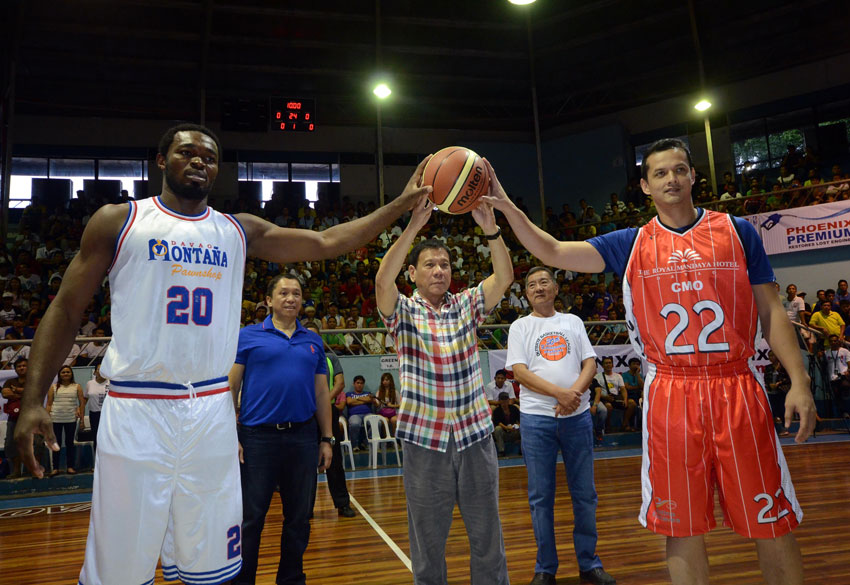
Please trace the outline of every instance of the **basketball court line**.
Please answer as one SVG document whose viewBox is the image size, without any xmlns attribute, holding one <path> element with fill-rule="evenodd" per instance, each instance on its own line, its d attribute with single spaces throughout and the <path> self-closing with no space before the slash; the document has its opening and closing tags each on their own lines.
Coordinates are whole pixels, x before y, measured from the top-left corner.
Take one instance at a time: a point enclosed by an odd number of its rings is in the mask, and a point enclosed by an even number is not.
<svg viewBox="0 0 850 585">
<path fill-rule="evenodd" d="M 412 566 L 410 560 L 398 546 L 366 511 L 352 495 L 349 495 L 350 501 L 362 516 L 378 534 L 382 539 L 396 555 L 410 572 L 412 572 Z"/>
</svg>

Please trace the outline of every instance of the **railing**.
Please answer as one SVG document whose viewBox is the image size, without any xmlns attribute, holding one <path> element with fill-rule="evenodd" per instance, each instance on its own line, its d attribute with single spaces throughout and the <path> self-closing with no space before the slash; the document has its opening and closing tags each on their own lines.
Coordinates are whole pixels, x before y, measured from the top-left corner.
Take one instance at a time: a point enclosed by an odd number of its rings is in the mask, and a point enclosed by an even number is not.
<svg viewBox="0 0 850 585">
<path fill-rule="evenodd" d="M 395 354 L 395 349 L 386 346 L 387 332 L 386 328 L 364 328 L 320 330 L 320 335 L 350 335 L 351 339 L 345 347 L 334 351 L 323 338 L 323 344 L 326 352 L 344 356 L 349 355 L 388 355 Z M 628 344 L 629 340 L 625 320 L 613 320 L 611 321 L 585 321 L 584 325 L 592 345 L 597 346 Z M 486 324 L 478 327 L 479 349 L 506 349 L 508 331 L 511 324 Z M 806 330 L 816 338 L 824 338 L 824 333 L 800 323 L 793 323 L 796 332 L 804 347 L 810 347 L 799 333 Z M 74 342 L 81 345 L 90 342 L 109 342 L 112 337 L 77 337 Z M 0 340 L 0 349 L 16 345 L 30 346 L 33 340 Z M 0 363 L 0 369 L 11 368 L 22 348 L 10 358 Z M 77 358 L 76 366 L 90 366 L 100 358 L 94 357 L 85 362 L 82 356 Z M 372 335 L 378 343 L 364 342 L 364 335 Z M 843 345 L 850 348 L 850 342 L 844 340 Z M 376 351 L 379 344 L 382 351 Z"/>
</svg>

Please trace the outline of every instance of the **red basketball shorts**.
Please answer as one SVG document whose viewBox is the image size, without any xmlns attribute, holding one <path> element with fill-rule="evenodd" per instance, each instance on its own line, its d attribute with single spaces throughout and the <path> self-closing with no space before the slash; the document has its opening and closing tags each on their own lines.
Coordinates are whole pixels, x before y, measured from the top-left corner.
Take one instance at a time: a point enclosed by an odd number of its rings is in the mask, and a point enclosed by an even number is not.
<svg viewBox="0 0 850 585">
<path fill-rule="evenodd" d="M 676 537 L 704 534 L 715 527 L 714 506 L 714 490 L 717 486 L 725 524 L 737 533 L 749 538 L 775 538 L 790 532 L 803 518 L 775 429 L 766 393 L 745 361 L 714 366 L 685 368 L 650 364 L 646 384 L 644 416 L 642 476 L 642 504 L 639 521 L 653 532 Z"/>
</svg>

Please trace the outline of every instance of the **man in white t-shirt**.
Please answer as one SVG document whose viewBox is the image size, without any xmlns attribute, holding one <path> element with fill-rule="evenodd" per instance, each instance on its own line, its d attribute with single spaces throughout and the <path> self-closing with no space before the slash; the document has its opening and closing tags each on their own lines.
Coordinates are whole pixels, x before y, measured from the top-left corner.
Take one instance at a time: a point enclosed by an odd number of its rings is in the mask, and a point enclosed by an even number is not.
<svg viewBox="0 0 850 585">
<path fill-rule="evenodd" d="M 573 507 L 574 521 L 573 538 L 581 579 L 595 584 L 611 585 L 617 582 L 604 571 L 596 550 L 597 534 L 595 517 L 597 502 L 593 473 L 593 425 L 589 411 L 589 387 L 596 369 L 595 354 L 581 320 L 574 315 L 558 313 L 554 310 L 554 302 L 558 289 L 554 276 L 547 267 L 533 267 L 526 276 L 526 295 L 533 309 L 531 315 L 516 320 L 510 328 L 506 364 L 520 383 L 520 428 L 528 479 L 529 502 L 538 550 L 532 585 L 554 585 L 558 566 L 554 526 L 554 509 L 557 456 L 559 449 L 563 457 Z"/>
<path fill-rule="evenodd" d="M 825 356 L 827 360 L 829 376 L 833 391 L 835 402 L 840 414 L 846 418 L 850 417 L 850 366 L 850 351 L 840 342 L 839 337 L 835 334 L 829 336 L 830 347 L 825 350 Z"/>
<path fill-rule="evenodd" d="M 499 406 L 499 395 L 503 392 L 508 392 L 511 397 L 510 402 L 516 405 L 513 389 L 507 381 L 507 373 L 505 369 L 498 369 L 495 374 L 493 381 L 485 386 L 485 393 L 492 410 Z"/>
<path fill-rule="evenodd" d="M 605 357 L 602 361 L 602 371 L 595 376 L 595 379 L 601 387 L 601 400 L 605 405 L 609 412 L 613 409 L 624 410 L 623 425 L 623 430 L 628 431 L 634 430 L 629 425 L 634 413 L 636 406 L 636 402 L 628 400 L 628 395 L 623 378 L 619 373 L 613 372 L 613 357 Z"/>
<path fill-rule="evenodd" d="M 789 284 L 786 288 L 786 296 L 781 299 L 782 304 L 791 323 L 805 323 L 803 317 L 806 313 L 805 302 L 803 297 L 797 295 L 797 288 L 795 284 Z M 807 329 L 798 329 L 804 339 L 810 346 L 813 340 L 813 334 Z"/>
</svg>

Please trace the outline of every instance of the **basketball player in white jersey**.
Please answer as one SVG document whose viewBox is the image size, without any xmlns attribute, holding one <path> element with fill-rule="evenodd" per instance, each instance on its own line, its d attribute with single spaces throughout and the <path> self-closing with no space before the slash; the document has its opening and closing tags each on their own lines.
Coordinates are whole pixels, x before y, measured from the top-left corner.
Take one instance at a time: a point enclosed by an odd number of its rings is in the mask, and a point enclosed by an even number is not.
<svg viewBox="0 0 850 585">
<path fill-rule="evenodd" d="M 241 501 L 235 416 L 226 378 L 236 354 L 245 258 L 251 256 L 279 263 L 335 257 L 370 241 L 431 189 L 417 187 L 426 161 L 419 165 L 400 197 L 365 217 L 319 232 L 282 228 L 249 214 L 230 216 L 208 208 L 207 199 L 217 175 L 221 153 L 220 142 L 208 128 L 186 123 L 168 130 L 161 140 L 156 162 L 163 173 L 162 194 L 156 198 L 102 207 L 92 217 L 83 234 L 80 251 L 68 267 L 60 289 L 37 329 L 15 437 L 25 463 L 38 478 L 44 471 L 33 456 L 32 434 L 43 434 L 50 449 L 58 450 L 49 416 L 42 405 L 48 386 L 73 342 L 80 315 L 108 272 L 110 282 L 113 337 L 100 370 L 110 381 L 110 391 L 103 404 L 93 488 L 92 509 L 86 553 L 78 585 L 147 585 L 153 583 L 157 560 L 161 557 L 164 577 L 191 585 L 225 584 L 239 572 L 241 563 Z"/>
<path fill-rule="evenodd" d="M 643 161 L 641 187 L 652 199 L 659 214 L 640 229 L 618 230 L 584 242 L 560 242 L 529 221 L 496 184 L 483 199 L 504 213 L 520 242 L 544 264 L 579 272 L 613 271 L 622 275 L 630 336 L 635 349 L 648 363 L 644 407 L 641 523 L 652 531 L 667 536 L 667 564 L 674 585 L 708 585 L 708 561 L 703 535 L 714 527 L 714 488 L 718 488 L 725 521 L 734 531 L 755 542 L 764 578 L 769 585 L 803 585 L 802 555 L 791 531 L 802 518 L 774 426 L 765 390 L 753 375 L 751 360 L 760 324 L 770 345 L 792 379 L 792 386 L 786 396 L 785 425 L 790 425 L 796 413 L 801 417 L 796 442 L 804 442 L 812 433 L 816 415 L 808 378 L 789 322 L 774 288 L 774 276 L 757 233 L 746 220 L 694 207 L 691 193 L 695 172 L 685 143 L 669 138 L 651 145 Z"/>
</svg>

